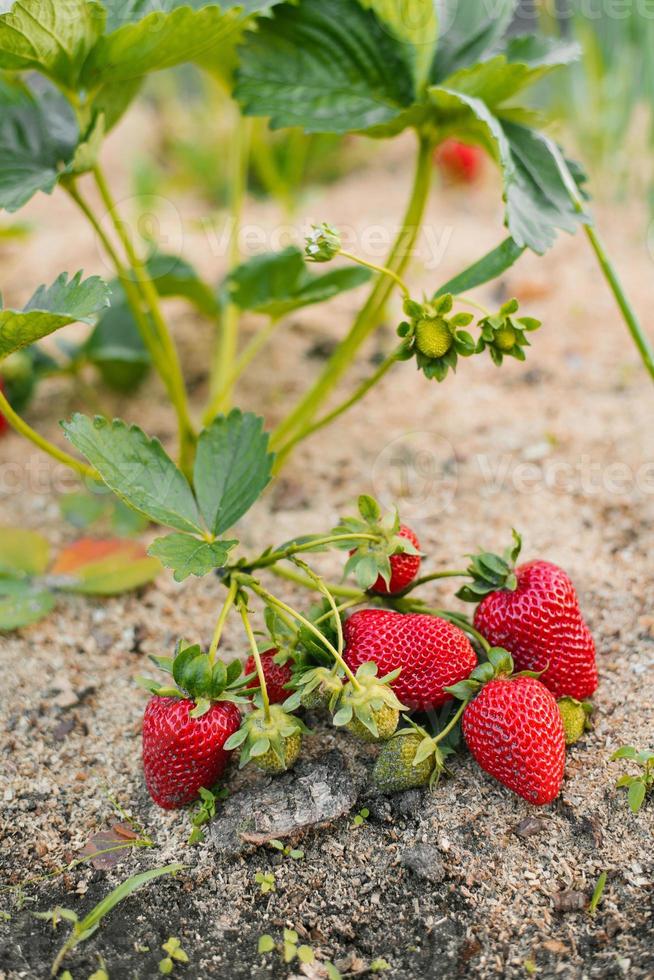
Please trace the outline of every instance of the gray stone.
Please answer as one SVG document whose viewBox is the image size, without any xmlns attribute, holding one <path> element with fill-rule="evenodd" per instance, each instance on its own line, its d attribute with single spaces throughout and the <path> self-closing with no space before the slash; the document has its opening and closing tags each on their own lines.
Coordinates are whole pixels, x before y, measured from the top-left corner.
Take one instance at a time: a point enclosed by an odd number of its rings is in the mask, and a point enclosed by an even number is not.
<svg viewBox="0 0 654 980">
<path fill-rule="evenodd" d="M 262 777 L 253 784 L 226 800 L 220 809 L 219 816 L 211 825 L 210 836 L 217 851 L 225 855 L 241 853 L 272 839 L 295 839 L 308 830 L 328 825 L 351 810 L 357 802 L 366 775 L 349 767 L 345 757 L 336 749 L 318 759 L 300 761 L 293 770 L 276 777 Z"/>
<path fill-rule="evenodd" d="M 435 846 L 427 844 L 420 844 L 403 849 L 400 855 L 400 862 L 402 866 L 410 870 L 419 877 L 433 883 L 438 883 L 443 880 L 445 873 L 443 862 L 439 851 Z"/>
</svg>

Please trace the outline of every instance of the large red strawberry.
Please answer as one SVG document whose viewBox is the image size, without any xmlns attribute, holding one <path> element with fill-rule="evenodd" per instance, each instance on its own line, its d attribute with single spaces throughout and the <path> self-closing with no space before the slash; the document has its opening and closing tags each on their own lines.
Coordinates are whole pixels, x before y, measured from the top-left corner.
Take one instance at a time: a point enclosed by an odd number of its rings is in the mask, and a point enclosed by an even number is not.
<svg viewBox="0 0 654 980">
<path fill-rule="evenodd" d="M 288 660 L 282 664 L 277 663 L 275 659 L 278 655 L 278 651 L 275 647 L 260 654 L 261 661 L 269 700 L 271 704 L 282 703 L 293 693 L 285 687 L 291 680 L 292 676 L 291 664 Z M 254 657 L 250 655 L 245 666 L 245 675 L 256 673 L 256 667 Z M 250 688 L 258 686 L 258 680 L 256 677 L 246 685 Z"/>
<path fill-rule="evenodd" d="M 224 747 L 226 740 L 239 729 L 241 721 L 240 713 L 236 705 L 230 702 L 214 702 L 205 714 L 194 718 L 190 713 L 196 706 L 192 699 L 152 696 L 146 708 L 143 724 L 142 749 L 144 772 L 148 791 L 156 804 L 166 809 L 178 808 L 193 801 L 197 796 L 201 787 L 211 788 L 223 773 L 230 754 Z"/>
<path fill-rule="evenodd" d="M 415 711 L 438 707 L 452 698 L 444 689 L 466 678 L 477 664 L 477 657 L 465 634 L 456 626 L 440 618 L 423 614 L 404 614 L 385 610 L 369 609 L 354 613 L 345 624 L 344 633 L 346 646 L 344 657 L 351 669 L 355 670 L 362 664 L 369 661 L 377 663 L 380 675 L 401 668 L 400 676 L 390 684 L 401 703 Z"/>
<path fill-rule="evenodd" d="M 574 586 L 565 572 L 550 562 L 538 560 L 513 568 L 519 551 L 519 539 L 516 535 L 516 545 L 511 553 L 503 558 L 487 554 L 475 556 L 470 569 L 474 582 L 460 591 L 459 596 L 479 603 L 474 619 L 475 626 L 493 646 L 503 647 L 511 653 L 518 671 L 528 670 L 542 673 L 540 679 L 557 698 L 568 696 L 582 701 L 592 695 L 598 684 L 594 640 L 583 618 Z"/>
<path fill-rule="evenodd" d="M 556 700 L 543 684 L 533 677 L 517 676 L 512 678 L 499 677 L 486 683 L 464 711 L 462 725 L 465 740 L 472 754 L 481 767 L 518 795 L 535 805 L 548 804 L 558 796 L 563 778 L 565 762 L 565 738 L 561 716 Z"/>
<path fill-rule="evenodd" d="M 477 147 L 449 138 L 442 143 L 436 151 L 436 161 L 443 175 L 453 182 L 472 184 L 478 179 L 483 167 L 483 152 Z"/>
<path fill-rule="evenodd" d="M 413 582 L 419 573 L 421 562 L 420 554 L 399 553 L 390 557 L 391 574 L 388 586 L 380 574 L 372 587 L 372 591 L 382 594 L 396 594 L 402 591 Z M 409 540 L 416 550 L 420 551 L 420 543 L 412 529 L 401 523 L 397 536 Z"/>
<path fill-rule="evenodd" d="M 202 787 L 210 789 L 223 773 L 230 754 L 224 743 L 240 729 L 241 715 L 235 702 L 244 700 L 242 693 L 244 680 L 241 676 L 241 665 L 237 660 L 227 665 L 204 654 L 198 645 L 184 648 L 178 645 L 175 657 L 152 658 L 158 666 L 173 676 L 170 685 L 162 686 L 146 678 L 139 678 L 139 683 L 153 694 L 144 713 L 142 736 L 142 757 L 147 788 L 155 803 L 166 809 L 178 808 L 194 800 Z"/>
</svg>

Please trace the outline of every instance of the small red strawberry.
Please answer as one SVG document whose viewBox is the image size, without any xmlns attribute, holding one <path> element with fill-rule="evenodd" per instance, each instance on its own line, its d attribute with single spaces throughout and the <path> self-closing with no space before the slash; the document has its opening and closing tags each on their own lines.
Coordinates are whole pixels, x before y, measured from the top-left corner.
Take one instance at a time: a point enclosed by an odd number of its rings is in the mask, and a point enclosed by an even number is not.
<svg viewBox="0 0 654 980">
<path fill-rule="evenodd" d="M 552 802 L 559 794 L 563 780 L 565 761 L 565 736 L 560 711 L 553 696 L 538 679 L 527 676 L 500 676 L 484 684 L 481 690 L 465 709 L 462 722 L 463 735 L 470 751 L 480 766 L 508 788 L 535 806 Z"/>
<path fill-rule="evenodd" d="M 515 534 L 515 547 L 504 558 L 486 553 L 475 557 L 469 569 L 475 581 L 458 592 L 461 598 L 479 603 L 474 618 L 474 625 L 493 646 L 503 647 L 510 652 L 519 671 L 527 670 L 541 673 L 540 680 L 558 698 L 568 696 L 582 702 L 595 692 L 598 682 L 594 640 L 583 618 L 574 586 L 565 572 L 550 562 L 538 560 L 514 568 L 520 549 L 520 538 Z"/>
<path fill-rule="evenodd" d="M 333 533 L 341 539 L 339 546 L 349 551 L 349 557 L 344 570 L 345 576 L 353 572 L 360 588 L 386 595 L 400 593 L 414 581 L 420 568 L 421 558 L 418 539 L 412 529 L 400 523 L 397 511 L 382 516 L 380 505 L 373 497 L 361 495 L 358 501 L 359 516 L 343 518 Z M 353 548 L 348 536 L 352 537 L 357 544 Z"/>
<path fill-rule="evenodd" d="M 227 739 L 239 729 L 241 721 L 239 709 L 232 702 L 215 702 L 201 717 L 192 717 L 191 712 L 196 706 L 192 699 L 153 696 L 146 707 L 143 724 L 143 764 L 147 788 L 155 804 L 166 809 L 174 809 L 192 802 L 197 796 L 201 787 L 210 789 L 223 773 L 230 755 L 223 747 Z"/>
<path fill-rule="evenodd" d="M 142 736 L 142 758 L 147 789 L 155 803 L 165 809 L 178 808 L 194 800 L 202 788 L 210 789 L 223 773 L 230 754 L 224 743 L 240 729 L 241 715 L 235 702 L 244 701 L 240 662 L 236 661 L 226 665 L 220 661 L 214 661 L 196 645 L 183 649 L 178 645 L 175 657 L 152 657 L 155 663 L 172 676 L 171 686 L 163 687 L 144 677 L 137 681 L 153 694 L 144 713 Z"/>
<path fill-rule="evenodd" d="M 380 674 L 387 674 L 401 667 L 400 676 L 391 683 L 391 687 L 403 705 L 415 710 L 425 710 L 437 707 L 452 699 L 446 688 L 466 678 L 477 664 L 477 657 L 465 634 L 456 626 L 440 618 L 423 614 L 407 614 L 377 609 L 367 609 L 353 614 L 344 626 L 345 647 L 344 658 L 351 669 L 355 670 L 362 664 L 372 661 L 378 665 Z"/>
<path fill-rule="evenodd" d="M 390 557 L 391 574 L 388 586 L 380 574 L 372 587 L 372 591 L 381 594 L 396 594 L 402 591 L 410 585 L 418 575 L 421 564 L 421 554 L 400 553 Z M 420 542 L 412 529 L 401 523 L 397 536 L 407 539 L 414 547 L 416 551 L 420 551 Z"/>
<path fill-rule="evenodd" d="M 285 687 L 291 680 L 292 676 L 291 664 L 288 660 L 282 664 L 278 663 L 275 658 L 279 656 L 277 648 L 273 648 L 260 654 L 270 704 L 282 703 L 291 695 L 291 691 Z M 245 666 L 245 675 L 256 674 L 256 667 L 254 657 L 250 655 Z M 258 681 L 256 677 L 248 683 L 247 688 L 258 687 Z"/>
<path fill-rule="evenodd" d="M 457 183 L 473 184 L 481 174 L 483 167 L 483 152 L 478 147 L 463 143 L 451 138 L 443 142 L 436 151 L 436 161 L 443 175 L 451 181 Z"/>
</svg>

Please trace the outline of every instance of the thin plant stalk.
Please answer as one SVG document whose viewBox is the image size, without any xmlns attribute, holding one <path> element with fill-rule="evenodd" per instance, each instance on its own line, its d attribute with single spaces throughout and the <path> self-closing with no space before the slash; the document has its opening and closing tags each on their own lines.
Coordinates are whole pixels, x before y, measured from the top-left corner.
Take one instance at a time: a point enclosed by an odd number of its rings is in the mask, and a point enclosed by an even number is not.
<svg viewBox="0 0 654 980">
<path fill-rule="evenodd" d="M 72 469 L 82 477 L 97 482 L 101 482 L 101 478 L 96 471 L 59 448 L 29 426 L 15 411 L 0 388 L 0 412 L 12 428 L 17 432 L 54 459 Z"/>
<path fill-rule="evenodd" d="M 94 178 L 102 199 L 106 207 L 114 229 L 124 249 L 138 288 L 148 308 L 157 337 L 168 365 L 169 379 L 169 393 L 178 418 L 180 445 L 180 466 L 188 476 L 192 466 L 196 439 L 196 433 L 191 420 L 185 383 L 177 351 L 161 311 L 160 298 L 155 286 L 150 277 L 146 266 L 137 253 L 129 234 L 119 216 L 116 205 L 103 172 L 98 164 L 93 169 Z"/>
<path fill-rule="evenodd" d="M 279 318 L 270 318 L 269 322 L 261 329 L 255 335 L 242 351 L 238 357 L 229 376 L 225 381 L 224 386 L 218 391 L 205 412 L 203 420 L 205 425 L 209 425 L 220 411 L 236 382 L 250 364 L 272 338 L 279 324 Z"/>
<path fill-rule="evenodd" d="M 298 429 L 310 425 L 319 408 L 348 369 L 360 347 L 379 324 L 380 316 L 395 285 L 395 280 L 384 274 L 379 276 L 367 301 L 357 317 L 348 335 L 333 354 L 321 375 L 316 382 L 274 432 L 271 441 L 272 448 L 278 451 Z M 415 173 L 411 195 L 402 226 L 385 265 L 387 269 L 401 276 L 408 263 L 420 230 L 431 184 L 432 170 L 432 142 L 424 137 L 420 137 Z"/>
<path fill-rule="evenodd" d="M 265 675 L 258 646 L 250 622 L 246 605 L 244 602 L 240 604 L 239 609 L 243 622 L 244 627 L 250 646 L 255 665 L 260 687 L 266 721 L 270 721 L 271 717 L 270 712 L 270 704 Z"/>
<path fill-rule="evenodd" d="M 214 354 L 210 385 L 210 405 L 207 410 L 207 415 L 213 417 L 221 411 L 226 411 L 230 407 L 234 381 L 232 377 L 237 354 L 240 316 L 240 311 L 237 305 L 227 300 L 222 313 L 219 332 Z M 233 139 L 232 154 L 230 204 L 231 229 L 228 256 L 228 274 L 238 265 L 240 258 L 239 238 L 247 188 L 247 178 L 250 153 L 252 122 L 239 114 Z"/>
<path fill-rule="evenodd" d="M 276 464 L 277 470 L 282 467 L 287 456 L 295 447 L 299 443 L 324 428 L 330 424 L 360 401 L 386 374 L 398 360 L 401 348 L 391 353 L 379 366 L 371 376 L 359 385 L 350 397 L 337 406 L 325 416 L 302 429 L 277 451 Z"/>
<path fill-rule="evenodd" d="M 227 597 L 222 607 L 217 620 L 208 655 L 211 665 L 214 663 L 226 621 L 235 601 L 238 588 L 236 581 L 233 581 L 230 585 Z"/>
</svg>

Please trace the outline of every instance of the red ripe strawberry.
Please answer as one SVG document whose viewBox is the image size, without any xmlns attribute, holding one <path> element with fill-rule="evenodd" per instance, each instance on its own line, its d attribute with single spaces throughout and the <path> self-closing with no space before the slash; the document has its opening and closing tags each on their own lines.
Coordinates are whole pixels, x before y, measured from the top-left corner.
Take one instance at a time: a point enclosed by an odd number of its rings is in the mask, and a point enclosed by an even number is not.
<svg viewBox="0 0 654 980">
<path fill-rule="evenodd" d="M 465 634 L 456 626 L 440 618 L 422 614 L 403 614 L 385 610 L 371 609 L 357 612 L 350 617 L 344 628 L 346 647 L 344 657 L 351 669 L 355 670 L 363 663 L 373 661 L 378 664 L 380 674 L 386 674 L 401 667 L 400 676 L 391 683 L 391 688 L 403 705 L 415 710 L 424 710 L 437 707 L 452 699 L 444 689 L 466 678 L 477 664 L 477 657 Z"/>
<path fill-rule="evenodd" d="M 465 740 L 473 756 L 482 768 L 508 788 L 534 805 L 542 805 L 552 802 L 559 794 L 563 778 L 565 761 L 565 736 L 560 712 L 556 700 L 543 684 L 535 678 L 518 676 L 513 678 L 499 677 L 486 683 L 464 711 L 462 725 Z"/>
<path fill-rule="evenodd" d="M 592 695 L 598 684 L 594 640 L 581 614 L 575 589 L 566 573 L 554 564 L 538 560 L 519 566 L 515 571 L 516 586 L 512 591 L 502 590 L 490 592 L 479 604 L 474 617 L 475 626 L 493 646 L 503 647 L 511 653 L 517 670 L 544 671 L 539 679 L 558 698 L 566 696 L 582 701 Z"/>
<path fill-rule="evenodd" d="M 421 556 L 405 553 L 400 553 L 390 557 L 391 575 L 388 587 L 380 574 L 372 587 L 372 591 L 382 594 L 395 594 L 400 592 L 412 583 L 417 576 L 420 569 L 421 561 Z M 420 550 L 420 543 L 415 533 L 408 526 L 401 524 L 397 535 L 409 540 L 417 550 Z"/>
<path fill-rule="evenodd" d="M 241 720 L 240 712 L 234 703 L 227 701 L 214 702 L 206 712 L 199 717 L 191 717 L 190 712 L 196 705 L 193 699 L 153 696 L 148 703 L 144 714 L 142 751 L 145 776 L 147 787 L 154 802 L 164 809 L 174 809 L 189 803 L 196 798 L 201 787 L 211 788 L 223 773 L 230 754 L 223 747 L 228 738 L 239 729 Z"/>
<path fill-rule="evenodd" d="M 292 676 L 291 665 L 289 661 L 281 665 L 275 662 L 274 658 L 278 652 L 276 647 L 260 654 L 270 704 L 282 703 L 293 693 L 284 686 L 290 682 Z M 250 655 L 245 666 L 245 676 L 256 672 L 256 667 L 254 657 Z M 259 686 L 256 677 L 246 686 L 250 688 Z"/>
<path fill-rule="evenodd" d="M 436 152 L 436 161 L 443 175 L 453 182 L 471 184 L 477 180 L 483 168 L 483 153 L 478 147 L 466 144 L 450 138 L 444 141 L 438 148 Z"/>
</svg>

